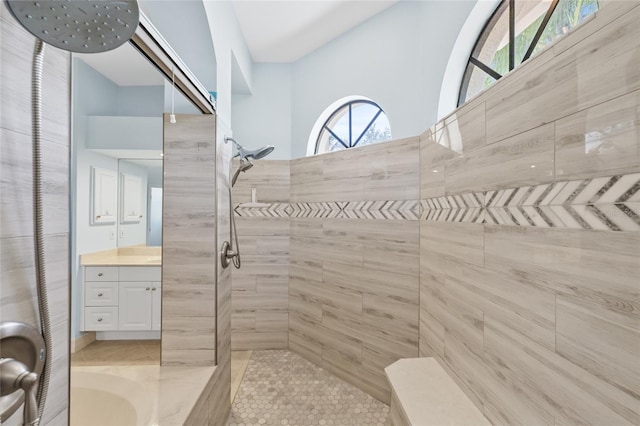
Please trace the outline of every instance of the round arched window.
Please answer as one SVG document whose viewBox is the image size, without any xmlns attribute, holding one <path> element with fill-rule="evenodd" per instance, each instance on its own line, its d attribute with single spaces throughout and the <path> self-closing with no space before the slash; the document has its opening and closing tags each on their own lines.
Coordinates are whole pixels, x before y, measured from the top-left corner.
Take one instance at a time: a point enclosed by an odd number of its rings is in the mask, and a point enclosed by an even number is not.
<svg viewBox="0 0 640 426">
<path fill-rule="evenodd" d="M 553 43 L 580 23 L 587 17 L 598 10 L 598 0 L 502 0 L 482 31 L 472 51 L 463 77 L 458 99 L 458 107 L 469 99 L 490 86 L 504 75 L 545 47 Z"/>
<path fill-rule="evenodd" d="M 391 139 L 391 132 L 389 122 L 383 110 L 373 101 L 366 99 L 357 99 L 343 103 L 337 109 L 323 113 L 328 116 L 318 133 L 315 146 L 315 154 L 334 151 L 366 145 Z"/>
</svg>

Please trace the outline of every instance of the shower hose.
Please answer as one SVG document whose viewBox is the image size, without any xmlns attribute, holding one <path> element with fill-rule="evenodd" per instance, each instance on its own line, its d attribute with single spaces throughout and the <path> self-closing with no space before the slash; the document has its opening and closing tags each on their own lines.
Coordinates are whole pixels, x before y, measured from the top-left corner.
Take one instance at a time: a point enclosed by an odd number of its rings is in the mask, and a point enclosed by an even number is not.
<svg viewBox="0 0 640 426">
<path fill-rule="evenodd" d="M 40 327 L 45 343 L 45 350 L 44 371 L 39 381 L 37 394 L 38 408 L 38 424 L 42 417 L 45 405 L 50 378 L 52 350 L 50 323 L 50 317 L 46 287 L 45 262 L 43 235 L 42 192 L 42 155 L 41 138 L 42 116 L 41 112 L 42 106 L 42 77 L 44 57 L 44 43 L 38 38 L 35 43 L 32 70 L 32 139 L 33 197 L 34 255 L 35 264 L 36 282 Z"/>
</svg>

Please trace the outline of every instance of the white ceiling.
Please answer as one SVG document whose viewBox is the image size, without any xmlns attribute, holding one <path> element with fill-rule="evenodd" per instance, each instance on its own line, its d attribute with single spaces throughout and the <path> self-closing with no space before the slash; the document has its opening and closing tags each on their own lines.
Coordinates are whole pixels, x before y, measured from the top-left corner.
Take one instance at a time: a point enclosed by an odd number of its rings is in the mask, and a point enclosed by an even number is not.
<svg viewBox="0 0 640 426">
<path fill-rule="evenodd" d="M 397 0 L 243 0 L 233 0 L 233 6 L 248 47 L 255 62 L 294 62 L 342 34 L 396 3 Z"/>
<path fill-rule="evenodd" d="M 128 43 L 114 50 L 98 54 L 74 54 L 74 56 L 79 58 L 119 86 L 156 86 L 164 84 L 164 78 L 156 68 L 134 48 Z"/>
<path fill-rule="evenodd" d="M 289 63 L 297 60 L 351 29 L 394 4 L 399 0 L 232 0 L 240 26 L 254 61 L 259 62 L 274 62 Z M 138 52 L 128 42 L 115 50 L 99 54 L 75 54 L 92 67 L 119 86 L 155 86 L 164 84 L 164 79 L 156 69 Z M 202 0 L 192 2 L 183 0 L 179 2 L 144 2 L 146 14 L 153 12 L 154 24 L 161 23 L 161 12 L 167 8 L 168 16 L 175 16 L 175 11 L 168 6 L 200 5 Z M 247 91 L 238 89 L 240 94 Z M 162 28 L 163 34 L 168 29 Z M 204 56 L 199 53 L 196 58 Z M 198 64 L 188 64 L 193 67 Z M 180 32 L 185 30 L 176 28 Z"/>
</svg>

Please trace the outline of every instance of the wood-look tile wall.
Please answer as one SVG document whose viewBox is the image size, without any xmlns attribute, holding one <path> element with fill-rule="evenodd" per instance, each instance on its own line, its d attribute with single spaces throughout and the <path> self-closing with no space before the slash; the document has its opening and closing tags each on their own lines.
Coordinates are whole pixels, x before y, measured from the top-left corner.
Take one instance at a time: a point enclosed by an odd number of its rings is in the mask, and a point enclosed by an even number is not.
<svg viewBox="0 0 640 426">
<path fill-rule="evenodd" d="M 468 223 L 420 221 L 420 355 L 437 357 L 493 424 L 559 425 L 563 424 L 623 425 L 640 424 L 640 233 Z M 604 176 L 640 173 L 640 9 L 638 2 L 615 2 L 605 5 L 595 18 L 429 130 L 421 138 L 421 198 L 426 198 Z"/>
<path fill-rule="evenodd" d="M 164 115 L 164 157 L 163 212 L 162 353 L 161 358 L 162 365 L 216 365 L 216 265 L 218 261 L 218 253 L 216 237 L 217 222 L 216 201 L 216 123 L 215 116 L 178 115 L 176 124 L 169 124 L 169 114 Z"/>
<path fill-rule="evenodd" d="M 289 334 L 289 348 L 380 399 L 389 403 L 390 394 L 383 368 L 401 357 L 418 357 L 419 288 L 419 224 L 417 219 L 388 219 L 291 217 L 290 222 Z M 393 200 L 416 200 L 419 192 L 419 159 L 417 138 L 291 161 L 291 201 L 296 203 L 315 202 Z"/>
<path fill-rule="evenodd" d="M 288 347 L 288 291 L 289 269 L 289 217 L 285 215 L 277 216 L 256 215 L 249 217 L 236 216 L 242 260 L 242 269 L 232 269 L 232 350 L 284 349 Z M 273 160 L 254 161 L 254 167 L 240 175 L 233 190 L 234 204 L 242 206 L 251 205 L 251 190 L 255 187 L 257 202 L 262 203 L 289 203 L 290 175 L 289 161 Z M 234 169 L 238 166 L 235 160 Z"/>
<path fill-rule="evenodd" d="M 207 385 L 184 425 L 199 425 L 222 426 L 227 424 L 227 418 L 231 409 L 231 267 L 222 269 L 217 254 L 213 262 L 217 285 L 217 324 L 216 355 L 216 368 Z M 214 233 L 216 241 L 216 247 L 220 247 L 223 241 L 228 240 L 229 218 L 229 176 L 230 170 L 229 165 L 232 153 L 230 144 L 216 143 L 216 181 L 215 188 L 217 193 L 216 218 L 216 229 Z M 218 134 L 218 138 L 227 130 L 223 128 Z"/>
<path fill-rule="evenodd" d="M 22 29 L 5 7 L 0 6 L 0 111 L 0 288 L 0 321 L 21 321 L 38 327 L 38 319 L 33 255 L 31 121 L 31 62 L 35 38 Z M 69 326 L 69 185 L 70 55 L 66 52 L 46 46 L 43 85 L 43 122 L 42 135 L 44 191 L 44 240 L 46 264 L 47 288 L 51 316 L 53 361 L 50 385 L 42 425 L 66 425 L 68 420 Z"/>
</svg>

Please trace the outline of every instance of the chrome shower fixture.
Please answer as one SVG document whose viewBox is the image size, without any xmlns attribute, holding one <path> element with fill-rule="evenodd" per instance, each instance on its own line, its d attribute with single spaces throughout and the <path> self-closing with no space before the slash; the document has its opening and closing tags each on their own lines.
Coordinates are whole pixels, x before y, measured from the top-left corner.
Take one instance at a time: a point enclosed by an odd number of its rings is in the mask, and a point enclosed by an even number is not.
<svg viewBox="0 0 640 426">
<path fill-rule="evenodd" d="M 136 30 L 139 22 L 140 11 L 136 0 L 5 0 L 6 5 L 16 20 L 33 35 L 50 45 L 64 50 L 81 53 L 96 53 L 108 51 L 116 48 L 129 41 Z"/>
<path fill-rule="evenodd" d="M 235 186 L 235 184 L 241 172 L 245 172 L 250 169 L 253 165 L 249 159 L 243 160 L 245 159 L 240 159 L 240 163 L 233 176 L 231 182 L 231 187 Z"/>
<path fill-rule="evenodd" d="M 239 157 L 246 160 L 249 159 L 258 160 L 263 158 L 270 154 L 274 149 L 274 145 L 267 145 L 263 147 L 253 150 L 249 150 L 241 145 L 234 139 L 230 137 L 225 137 L 225 142 L 232 142 L 236 148 L 238 152 L 233 157 Z"/>
<path fill-rule="evenodd" d="M 244 172 L 254 166 L 251 160 L 258 160 L 263 158 L 270 154 L 274 149 L 274 145 L 268 145 L 255 150 L 248 150 L 241 145 L 231 137 L 224 137 L 225 143 L 232 142 L 236 148 L 238 152 L 231 158 L 240 157 L 240 161 L 238 167 L 230 179 L 229 188 L 229 204 L 230 226 L 230 241 L 224 241 L 221 249 L 220 258 L 222 267 L 226 268 L 232 263 L 239 270 L 241 266 L 241 260 L 237 229 L 235 222 L 235 213 L 232 192 L 232 188 L 235 184 L 241 172 Z M 232 162 L 230 160 L 230 171 Z"/>
</svg>

